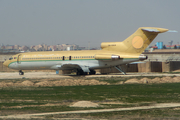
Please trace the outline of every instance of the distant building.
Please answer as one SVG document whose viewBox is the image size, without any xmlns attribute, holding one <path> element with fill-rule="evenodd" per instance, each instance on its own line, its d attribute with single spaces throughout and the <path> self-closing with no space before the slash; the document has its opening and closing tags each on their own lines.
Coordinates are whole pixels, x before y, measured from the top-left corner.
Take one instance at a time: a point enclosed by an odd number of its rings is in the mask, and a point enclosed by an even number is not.
<svg viewBox="0 0 180 120">
<path fill-rule="evenodd" d="M 25 51 L 29 50 L 29 47 L 25 46 L 22 46 L 20 47 L 19 48 L 20 51 Z"/>
<path fill-rule="evenodd" d="M 48 50 L 52 51 L 56 50 L 56 46 L 54 45 L 50 45 L 49 47 L 48 45 Z"/>
<path fill-rule="evenodd" d="M 3 46 L 1 46 L 1 49 L 5 49 L 6 48 L 3 44 Z"/>
<path fill-rule="evenodd" d="M 62 49 L 61 50 L 62 47 L 59 43 L 57 46 L 56 44 L 56 49 L 57 51 L 61 51 Z"/>
<path fill-rule="evenodd" d="M 18 50 L 19 49 L 19 45 L 14 45 L 14 49 Z"/>
<path fill-rule="evenodd" d="M 63 44 L 62 43 L 61 48 L 62 51 L 71 50 L 78 50 L 79 46 L 78 45 L 70 44 Z"/>
<path fill-rule="evenodd" d="M 163 49 L 163 42 L 158 42 L 156 43 L 157 49 Z"/>
<path fill-rule="evenodd" d="M 78 45 L 72 44 L 64 44 L 52 45 L 41 44 L 37 45 L 34 45 L 29 47 L 27 46 L 11 45 L 5 45 L 7 46 L 1 45 L 0 48 L 1 49 L 0 53 L 1 51 L 6 52 L 11 51 L 11 52 L 15 51 L 14 52 L 22 51 L 26 52 L 24 51 L 60 51 L 75 50 L 84 50 L 87 48 L 83 47 L 79 47 Z"/>
<path fill-rule="evenodd" d="M 86 50 L 86 47 L 79 47 L 78 50 Z"/>
<path fill-rule="evenodd" d="M 157 49 L 159 47 L 155 46 L 151 46 L 150 48 Z"/>
<path fill-rule="evenodd" d="M 14 46 L 12 45 L 7 45 L 6 44 L 5 49 L 9 49 L 10 50 L 14 49 Z"/>
<path fill-rule="evenodd" d="M 179 49 L 179 45 L 166 45 L 166 49 Z"/>
<path fill-rule="evenodd" d="M 42 46 L 44 51 L 47 51 L 48 49 L 48 45 L 44 44 Z"/>
</svg>

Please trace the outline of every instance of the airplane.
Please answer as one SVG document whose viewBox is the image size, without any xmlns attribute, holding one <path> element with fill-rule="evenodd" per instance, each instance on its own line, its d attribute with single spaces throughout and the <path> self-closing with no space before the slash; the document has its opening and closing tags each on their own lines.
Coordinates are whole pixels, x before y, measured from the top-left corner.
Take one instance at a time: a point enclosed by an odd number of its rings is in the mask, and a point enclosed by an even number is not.
<svg viewBox="0 0 180 120">
<path fill-rule="evenodd" d="M 121 42 L 105 42 L 101 43 L 101 50 L 91 50 L 69 51 L 53 51 L 33 52 L 29 52 L 21 53 L 14 55 L 4 62 L 3 65 L 4 65 L 12 69 L 20 70 L 19 71 L 19 75 L 24 75 L 24 72 L 21 70 L 74 70 L 76 71 L 76 75 L 87 75 L 87 74 L 91 75 L 96 74 L 95 68 L 96 69 L 114 67 L 118 70 L 124 74 L 126 74 L 120 66 L 123 64 L 128 64 L 133 62 L 142 61 L 148 58 L 144 55 L 142 53 L 155 38 L 159 33 L 170 31 L 170 30 L 162 28 L 152 27 L 139 27 L 133 34 L 123 41 Z"/>
</svg>

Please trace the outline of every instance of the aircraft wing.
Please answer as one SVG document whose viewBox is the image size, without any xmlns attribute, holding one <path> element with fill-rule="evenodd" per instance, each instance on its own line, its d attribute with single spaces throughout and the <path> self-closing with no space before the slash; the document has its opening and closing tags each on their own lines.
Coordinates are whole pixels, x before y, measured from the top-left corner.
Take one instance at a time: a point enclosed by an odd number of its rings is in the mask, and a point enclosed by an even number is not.
<svg viewBox="0 0 180 120">
<path fill-rule="evenodd" d="M 56 65 L 55 68 L 57 68 L 61 70 L 69 70 L 76 69 L 80 69 L 79 65 L 77 64 L 64 64 L 60 65 Z"/>
<path fill-rule="evenodd" d="M 132 62 L 130 63 L 128 64 L 136 64 L 147 63 L 145 62 Z"/>
<path fill-rule="evenodd" d="M 90 72 L 89 67 L 89 66 L 82 65 L 74 64 L 68 63 L 70 64 L 66 63 L 68 64 L 57 65 L 52 68 L 56 68 L 57 70 L 57 68 L 61 70 L 68 70 L 81 69 L 85 72 Z"/>
</svg>

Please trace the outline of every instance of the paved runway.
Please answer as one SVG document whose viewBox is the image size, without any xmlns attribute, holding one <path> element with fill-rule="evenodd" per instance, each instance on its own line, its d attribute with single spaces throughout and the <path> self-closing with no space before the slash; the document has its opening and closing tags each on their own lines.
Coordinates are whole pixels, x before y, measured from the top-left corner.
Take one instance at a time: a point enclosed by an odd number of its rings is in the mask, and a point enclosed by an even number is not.
<svg viewBox="0 0 180 120">
<path fill-rule="evenodd" d="M 19 79 L 26 78 L 30 79 L 39 78 L 66 78 L 83 77 L 88 78 L 105 77 L 127 77 L 146 76 L 180 76 L 180 74 L 176 74 L 162 73 L 127 73 L 127 75 L 124 75 L 120 73 L 116 74 L 117 73 L 112 74 L 108 74 L 104 75 L 100 74 L 92 75 L 84 75 L 80 76 L 72 75 L 63 75 L 57 74 L 54 72 L 25 72 L 25 74 L 20 76 L 18 72 L 0 72 L 0 79 Z"/>
</svg>

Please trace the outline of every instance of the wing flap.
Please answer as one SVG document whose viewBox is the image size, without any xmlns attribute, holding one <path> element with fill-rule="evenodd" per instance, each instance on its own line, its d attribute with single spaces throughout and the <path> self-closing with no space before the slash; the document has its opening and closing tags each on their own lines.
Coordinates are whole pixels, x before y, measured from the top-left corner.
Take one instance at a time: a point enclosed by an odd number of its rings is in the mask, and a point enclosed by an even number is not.
<svg viewBox="0 0 180 120">
<path fill-rule="evenodd" d="M 87 66 L 80 66 L 84 73 L 85 72 L 90 72 L 89 67 Z"/>
</svg>

